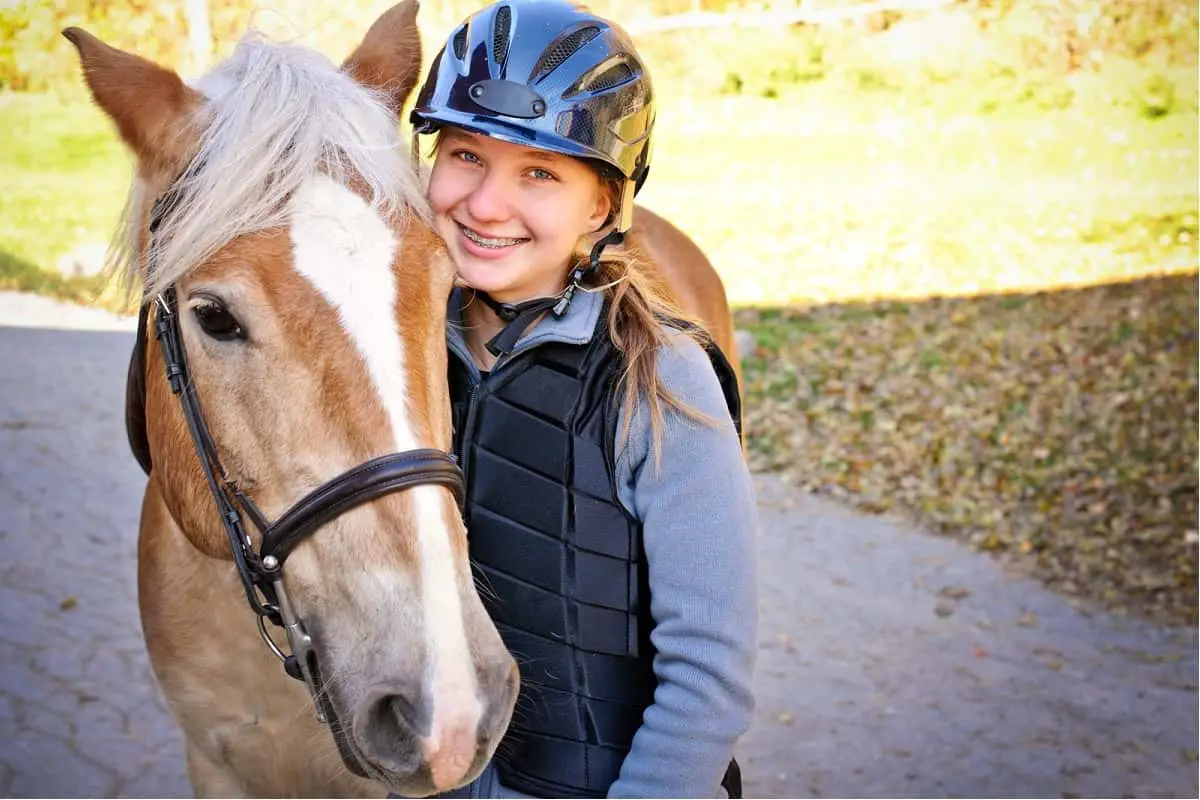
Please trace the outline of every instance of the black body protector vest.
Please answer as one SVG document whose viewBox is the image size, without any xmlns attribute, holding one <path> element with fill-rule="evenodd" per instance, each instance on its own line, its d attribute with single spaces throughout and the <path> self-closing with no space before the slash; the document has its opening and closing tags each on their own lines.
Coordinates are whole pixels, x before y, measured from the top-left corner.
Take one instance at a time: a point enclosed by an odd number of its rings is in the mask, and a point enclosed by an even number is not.
<svg viewBox="0 0 1200 800">
<path fill-rule="evenodd" d="M 521 669 L 521 687 L 512 722 L 494 757 L 500 779 L 508 787 L 534 796 L 603 797 L 616 778 L 655 691 L 648 577 L 640 523 L 618 502 L 614 446 L 621 399 L 614 390 L 623 360 L 607 336 L 603 312 L 590 344 L 546 343 L 506 359 L 499 371 L 474 384 L 470 369 L 451 354 L 449 372 L 456 451 L 467 482 L 465 513 L 472 567 L 485 606 Z M 710 346 L 709 355 L 721 383 L 730 412 L 740 431 L 740 405 L 735 375 L 721 352 Z M 723 784 L 731 797 L 740 797 L 740 776 L 733 762 Z"/>
</svg>

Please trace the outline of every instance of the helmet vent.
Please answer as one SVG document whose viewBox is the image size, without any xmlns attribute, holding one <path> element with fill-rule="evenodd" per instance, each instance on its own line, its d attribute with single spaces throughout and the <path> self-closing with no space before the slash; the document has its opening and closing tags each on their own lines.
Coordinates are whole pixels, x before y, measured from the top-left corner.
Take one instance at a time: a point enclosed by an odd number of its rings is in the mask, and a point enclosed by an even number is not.
<svg viewBox="0 0 1200 800">
<path fill-rule="evenodd" d="M 579 29 L 561 39 L 544 52 L 532 73 L 535 80 L 549 74 L 580 48 L 600 33 L 600 29 L 595 26 L 588 26 Z"/>
<path fill-rule="evenodd" d="M 453 39 L 452 45 L 455 56 L 460 60 L 464 59 L 466 54 L 467 33 L 467 26 L 464 25 L 458 30 Z"/>
<path fill-rule="evenodd" d="M 635 76 L 633 71 L 626 63 L 619 63 L 608 69 L 586 84 L 582 89 L 584 91 L 597 92 L 617 86 L 632 80 Z"/>
<path fill-rule="evenodd" d="M 511 8 L 507 5 L 499 8 L 496 14 L 493 31 L 493 49 L 494 59 L 497 64 L 503 63 L 508 51 L 511 22 Z"/>
</svg>

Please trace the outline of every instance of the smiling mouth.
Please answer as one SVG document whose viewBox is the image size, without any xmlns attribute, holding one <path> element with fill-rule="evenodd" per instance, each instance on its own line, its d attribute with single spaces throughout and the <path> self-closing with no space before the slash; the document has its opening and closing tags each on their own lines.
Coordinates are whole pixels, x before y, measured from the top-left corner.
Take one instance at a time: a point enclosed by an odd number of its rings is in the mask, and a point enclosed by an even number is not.
<svg viewBox="0 0 1200 800">
<path fill-rule="evenodd" d="M 529 240 L 525 238 L 494 238 L 486 237 L 457 222 L 459 228 L 465 236 L 478 246 L 491 249 L 500 249 L 522 243 Z"/>
</svg>

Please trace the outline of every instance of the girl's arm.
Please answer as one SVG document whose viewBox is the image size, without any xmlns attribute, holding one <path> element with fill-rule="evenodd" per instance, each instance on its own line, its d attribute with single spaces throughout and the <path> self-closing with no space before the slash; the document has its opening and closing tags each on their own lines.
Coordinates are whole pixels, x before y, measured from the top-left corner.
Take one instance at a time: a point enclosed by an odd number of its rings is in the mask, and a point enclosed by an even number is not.
<svg viewBox="0 0 1200 800">
<path fill-rule="evenodd" d="M 621 502 L 642 521 L 655 627 L 650 637 L 657 650 L 653 666 L 659 685 L 609 797 L 723 797 L 720 783 L 739 737 L 749 728 L 753 713 L 752 675 L 756 646 L 757 596 L 755 578 L 756 506 L 752 483 L 715 374 L 702 348 L 679 334 L 657 354 L 661 379 L 679 400 L 721 422 L 715 428 L 665 409 L 659 466 L 653 458 L 648 414 L 636 409 L 627 446 L 618 456 L 617 476 Z"/>
</svg>

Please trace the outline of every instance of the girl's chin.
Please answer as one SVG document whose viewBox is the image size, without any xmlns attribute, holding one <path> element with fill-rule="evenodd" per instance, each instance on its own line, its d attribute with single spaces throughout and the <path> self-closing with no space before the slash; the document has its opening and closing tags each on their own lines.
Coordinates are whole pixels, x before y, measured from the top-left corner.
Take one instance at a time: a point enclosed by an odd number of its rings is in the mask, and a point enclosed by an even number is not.
<svg viewBox="0 0 1200 800">
<path fill-rule="evenodd" d="M 548 285 L 541 286 L 545 291 L 537 291 L 539 282 L 533 277 L 538 268 L 518 260 L 489 260 L 472 258 L 469 254 L 461 251 L 457 254 L 456 265 L 459 282 L 467 287 L 482 291 L 503 302 L 516 302 L 530 298 L 554 295 L 562 291 L 563 285 L 555 286 L 552 279 Z M 561 272 L 564 278 L 568 269 L 565 265 Z"/>
<path fill-rule="evenodd" d="M 504 273 L 505 271 L 497 268 L 495 264 L 478 265 L 467 263 L 460 266 L 458 273 L 460 281 L 469 287 L 489 292 L 500 291 L 510 287 L 512 283 Z"/>
<path fill-rule="evenodd" d="M 549 286 L 542 292 L 528 286 L 522 286 L 506 280 L 499 280 L 497 275 L 474 275 L 468 270 L 459 272 L 458 282 L 463 287 L 486 293 L 498 302 L 511 303 L 515 304 L 526 300 L 557 295 L 562 292 L 562 287 L 555 289 Z"/>
</svg>

